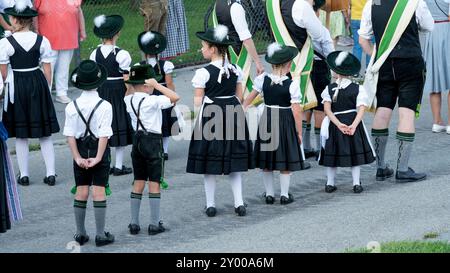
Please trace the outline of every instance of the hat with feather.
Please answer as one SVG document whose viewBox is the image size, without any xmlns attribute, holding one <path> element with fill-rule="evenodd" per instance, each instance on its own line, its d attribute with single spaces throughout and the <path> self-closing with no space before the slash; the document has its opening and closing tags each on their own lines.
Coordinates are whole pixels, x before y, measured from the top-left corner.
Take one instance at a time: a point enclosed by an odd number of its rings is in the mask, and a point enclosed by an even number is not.
<svg viewBox="0 0 450 273">
<path fill-rule="evenodd" d="M 110 15 L 108 16 L 104 15 L 100 15 L 94 18 L 94 29 L 93 31 L 96 36 L 103 39 L 106 39 L 114 37 L 122 28 L 124 24 L 124 19 L 122 16 L 118 15 Z"/>
<path fill-rule="evenodd" d="M 223 25 L 219 25 L 214 28 L 208 28 L 206 31 L 202 32 L 198 32 L 197 31 L 196 36 L 202 40 L 205 41 L 209 42 L 213 44 L 226 46 L 231 45 L 235 44 L 234 43 L 229 37 L 229 32 L 228 27 L 227 27 Z"/>
<path fill-rule="evenodd" d="M 143 32 L 138 35 L 138 44 L 140 49 L 146 54 L 152 55 L 156 55 L 162 52 L 166 49 L 167 45 L 167 41 L 166 37 L 162 34 L 158 32 L 153 31 L 149 31 L 147 32 Z"/>
<path fill-rule="evenodd" d="M 294 59 L 298 54 L 299 50 L 295 47 L 283 45 L 280 44 L 275 42 L 275 43 L 270 44 L 267 49 L 267 53 L 265 57 L 265 59 L 268 63 L 276 65 L 283 64 L 288 62 Z"/>
<path fill-rule="evenodd" d="M 11 16 L 18 17 L 26 18 L 30 18 L 38 16 L 38 12 L 34 9 L 32 7 L 31 1 L 29 0 L 16 0 L 14 6 L 9 8 L 4 9 L 4 13 Z"/>
<path fill-rule="evenodd" d="M 345 51 L 335 51 L 330 53 L 327 58 L 327 62 L 331 70 L 332 70 L 338 74 L 345 76 L 353 76 L 358 75 L 361 69 L 361 64 L 357 57 L 349 52 Z"/>
</svg>

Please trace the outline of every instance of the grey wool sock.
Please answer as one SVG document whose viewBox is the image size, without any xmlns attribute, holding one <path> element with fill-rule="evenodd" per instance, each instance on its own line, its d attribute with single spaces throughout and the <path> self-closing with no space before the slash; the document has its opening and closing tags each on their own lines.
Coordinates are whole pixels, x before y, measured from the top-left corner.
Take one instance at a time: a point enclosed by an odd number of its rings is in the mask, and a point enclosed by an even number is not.
<svg viewBox="0 0 450 273">
<path fill-rule="evenodd" d="M 302 126 L 303 127 L 302 130 L 303 146 L 304 150 L 311 150 L 311 143 L 310 139 L 311 135 L 311 124 L 309 124 L 305 121 L 303 121 Z"/>
<path fill-rule="evenodd" d="M 77 229 L 77 234 L 82 235 L 86 235 L 85 223 L 86 209 L 87 205 L 87 201 L 74 200 L 74 207 L 75 221 Z"/>
<path fill-rule="evenodd" d="M 104 201 L 94 201 L 94 210 L 96 226 L 96 235 L 99 236 L 104 237 L 105 235 L 105 230 L 106 210 L 107 206 L 106 204 L 106 200 Z"/>
<path fill-rule="evenodd" d="M 142 197 L 142 194 L 132 192 L 130 197 L 131 199 L 131 224 L 134 224 L 139 225 L 139 215 Z"/>
<path fill-rule="evenodd" d="M 319 151 L 321 150 L 321 139 L 320 132 L 321 128 L 316 128 L 314 129 L 315 133 L 316 145 L 316 150 Z"/>
<path fill-rule="evenodd" d="M 386 168 L 385 155 L 386 148 L 389 134 L 389 130 L 387 128 L 385 129 L 372 129 L 372 135 L 374 147 L 376 154 L 377 167 L 378 169 L 382 169 Z"/>
<path fill-rule="evenodd" d="M 158 226 L 160 221 L 160 206 L 161 194 L 159 193 L 149 193 L 149 197 L 150 209 L 151 213 L 150 218 L 151 222 L 149 222 L 153 225 Z"/>
<path fill-rule="evenodd" d="M 401 172 L 405 172 L 408 171 L 408 165 L 415 137 L 415 133 L 407 133 L 397 132 L 396 139 L 397 137 L 399 148 L 397 166 L 397 170 Z"/>
</svg>

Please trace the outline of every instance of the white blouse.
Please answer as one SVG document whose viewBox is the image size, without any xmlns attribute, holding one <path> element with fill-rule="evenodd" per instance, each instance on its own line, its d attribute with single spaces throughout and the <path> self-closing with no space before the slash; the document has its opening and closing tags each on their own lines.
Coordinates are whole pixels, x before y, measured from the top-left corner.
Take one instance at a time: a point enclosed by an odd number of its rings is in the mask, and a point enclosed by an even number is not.
<svg viewBox="0 0 450 273">
<path fill-rule="evenodd" d="M 27 32 L 17 32 L 13 34 L 14 39 L 18 42 L 25 51 L 29 51 L 35 44 L 37 39 L 37 34 L 33 32 L 29 31 Z M 14 55 L 15 51 L 14 48 L 6 38 L 0 39 L 0 64 L 10 64 L 10 57 Z M 44 36 L 40 48 L 40 61 L 43 63 L 51 63 L 54 59 L 56 57 L 51 47 L 49 40 Z"/>
<path fill-rule="evenodd" d="M 365 89 L 362 85 L 359 85 L 359 93 L 357 97 L 356 107 L 364 106 L 368 107 L 368 95 Z M 348 87 L 352 82 L 350 79 L 344 78 L 341 80 L 337 79 L 336 83 L 337 83 L 339 88 L 341 89 L 340 91 L 341 93 L 343 88 L 344 89 Z M 328 85 L 324 90 L 321 95 L 322 99 L 322 103 L 328 102 L 332 102 L 332 99 L 329 92 Z"/>
<path fill-rule="evenodd" d="M 116 61 L 118 62 L 120 69 L 124 70 L 125 71 L 129 71 L 132 60 L 130 55 L 128 51 L 127 51 L 123 49 L 117 53 L 116 57 Z M 119 47 L 112 45 L 100 45 L 99 44 L 100 50 L 104 58 L 107 58 L 110 53 L 111 53 L 113 49 L 119 48 Z M 97 49 L 92 52 L 90 56 L 90 60 L 95 61 L 96 61 L 96 55 Z"/>
<path fill-rule="evenodd" d="M 173 63 L 169 61 L 165 61 L 163 69 L 165 74 L 169 74 L 173 73 L 174 68 L 175 68 Z M 147 60 L 147 64 L 152 65 L 150 66 L 155 67 L 157 65 L 157 61 L 156 58 L 148 58 Z"/>
<path fill-rule="evenodd" d="M 206 87 L 206 83 L 208 82 L 210 78 L 210 74 L 209 73 L 205 68 L 201 68 L 201 69 L 196 70 L 195 74 L 192 80 L 193 87 L 196 88 L 204 88 Z M 230 73 L 236 72 L 235 73 L 237 74 L 238 78 L 237 83 L 242 83 L 243 81 L 243 73 L 241 69 L 241 68 L 236 65 L 236 67 L 235 71 L 231 71 Z M 222 62 L 223 61 L 220 60 L 211 62 L 210 63 L 218 68 L 222 68 Z M 229 65 L 228 61 L 226 59 L 225 64 L 225 66 Z"/>
<path fill-rule="evenodd" d="M 282 85 L 282 82 L 289 78 L 286 76 L 281 76 L 272 74 L 264 73 L 255 78 L 253 84 L 253 89 L 259 93 L 263 96 L 263 86 L 265 77 L 267 76 L 271 79 L 274 84 L 278 84 Z M 301 99 L 302 97 L 299 84 L 295 82 L 292 82 L 289 88 L 289 91 L 291 96 L 291 100 L 290 102 L 291 104 L 296 103 L 301 103 Z"/>
</svg>

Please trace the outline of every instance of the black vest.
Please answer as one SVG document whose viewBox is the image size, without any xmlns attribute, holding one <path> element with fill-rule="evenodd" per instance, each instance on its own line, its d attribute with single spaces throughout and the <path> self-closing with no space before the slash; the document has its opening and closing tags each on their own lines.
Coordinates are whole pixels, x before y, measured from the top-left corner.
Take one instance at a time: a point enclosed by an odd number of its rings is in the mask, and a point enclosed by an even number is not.
<svg viewBox="0 0 450 273">
<path fill-rule="evenodd" d="M 10 58 L 10 62 L 12 69 L 27 69 L 31 68 L 38 67 L 40 63 L 40 48 L 43 40 L 42 36 L 38 35 L 35 43 L 31 49 L 27 52 L 15 39 L 11 34 L 7 39 L 14 49 L 14 54 Z"/>
<path fill-rule="evenodd" d="M 231 71 L 230 72 L 230 78 L 223 77 L 221 83 L 217 82 L 220 71 L 220 69 L 215 66 L 211 64 L 204 68 L 209 72 L 210 76 L 208 81 L 205 85 L 205 96 L 212 98 L 222 96 L 234 96 L 236 93 L 236 89 L 238 76 Z"/>
<path fill-rule="evenodd" d="M 282 85 L 278 84 L 272 84 L 272 80 L 269 76 L 265 76 L 263 86 L 264 103 L 267 105 L 273 105 L 283 107 L 291 107 L 291 101 L 290 86 L 292 82 L 292 79 L 287 79 L 282 82 Z"/>
<path fill-rule="evenodd" d="M 292 14 L 292 9 L 294 4 L 296 0 L 281 0 L 281 13 L 285 24 L 287 29 L 291 36 L 297 48 L 301 51 L 302 48 L 307 39 L 308 35 L 306 29 L 297 26 L 294 21 Z"/>
<path fill-rule="evenodd" d="M 397 44 L 389 56 L 389 58 L 410 58 L 421 57 L 422 54 L 419 37 L 419 28 L 414 15 L 405 31 Z M 380 43 L 382 37 L 389 20 L 392 12 L 398 0 L 381 0 L 381 5 L 372 5 L 372 24 L 377 47 Z"/>
<path fill-rule="evenodd" d="M 217 0 L 216 3 L 216 13 L 218 21 L 218 23 L 227 26 L 229 31 L 229 38 L 235 43 L 233 46 L 234 51 L 239 55 L 242 47 L 242 42 L 241 42 L 238 34 L 233 24 L 231 14 L 231 5 L 239 1 L 235 0 Z"/>
<path fill-rule="evenodd" d="M 108 73 L 108 77 L 121 77 L 123 76 L 123 72 L 121 69 L 119 64 L 116 59 L 116 55 L 122 50 L 118 48 L 114 48 L 106 58 L 105 58 L 101 52 L 101 47 L 98 47 L 96 51 L 96 56 L 95 58 L 97 63 L 104 65 L 106 68 Z"/>
<path fill-rule="evenodd" d="M 336 102 L 332 102 L 331 107 L 332 112 L 339 112 L 356 109 L 357 107 L 357 99 L 359 92 L 359 85 L 355 84 L 356 83 L 351 83 L 347 88 L 339 90 L 339 93 Z M 329 85 L 328 86 L 328 90 L 329 94 L 332 99 L 335 92 L 333 88 L 337 87 L 337 83 L 333 83 Z"/>
</svg>

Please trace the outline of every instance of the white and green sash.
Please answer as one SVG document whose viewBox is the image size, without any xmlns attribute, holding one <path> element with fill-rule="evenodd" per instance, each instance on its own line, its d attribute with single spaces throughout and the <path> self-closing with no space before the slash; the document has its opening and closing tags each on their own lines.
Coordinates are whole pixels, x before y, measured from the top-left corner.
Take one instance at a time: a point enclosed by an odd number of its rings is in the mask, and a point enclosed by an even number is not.
<svg viewBox="0 0 450 273">
<path fill-rule="evenodd" d="M 372 56 L 366 72 L 364 83 L 364 87 L 368 94 L 368 103 L 370 111 L 375 111 L 377 106 L 376 94 L 379 75 L 379 71 L 382 66 L 399 41 L 409 24 L 415 13 L 419 3 L 419 0 L 398 0 L 394 8 L 382 37 L 378 46 L 374 48 Z M 420 104 L 417 109 L 420 110 Z"/>
<path fill-rule="evenodd" d="M 313 108 L 317 106 L 317 99 L 311 82 L 310 75 L 313 67 L 314 55 L 314 51 L 311 39 L 309 36 L 300 52 L 293 61 L 291 69 L 291 73 L 293 81 L 299 81 L 302 98 L 302 105 L 305 111 L 306 110 Z M 276 41 L 279 44 L 296 47 L 296 46 L 285 24 L 281 13 L 280 0 L 267 0 L 266 5 L 269 22 Z"/>
</svg>

